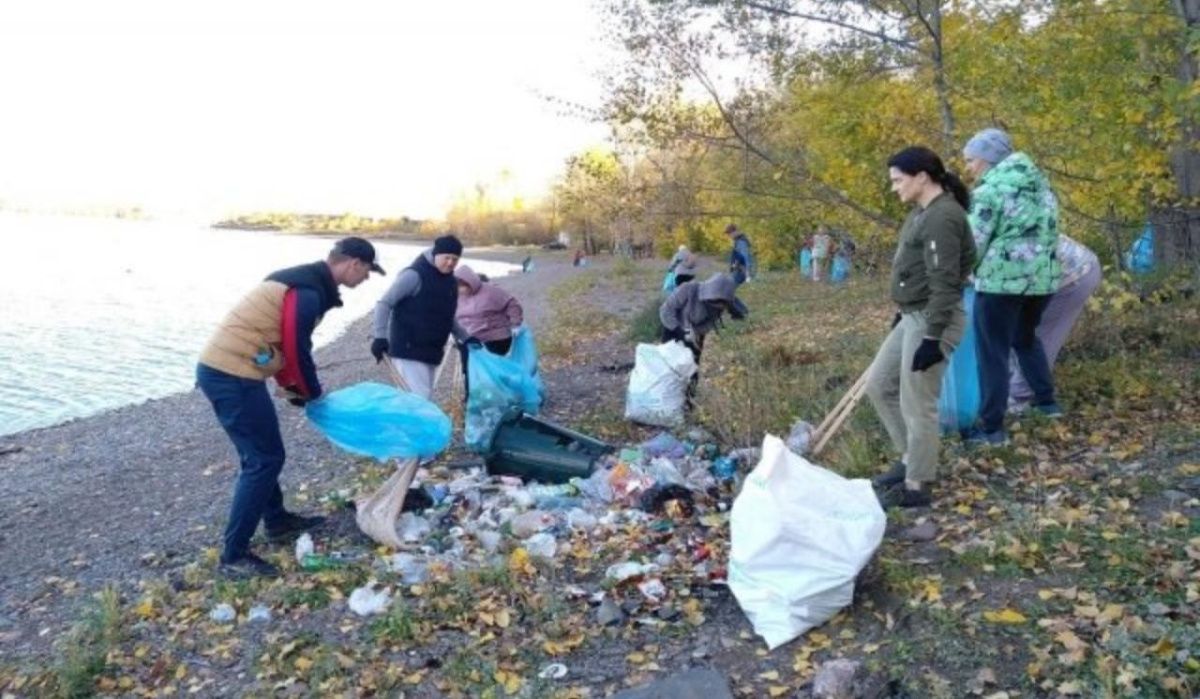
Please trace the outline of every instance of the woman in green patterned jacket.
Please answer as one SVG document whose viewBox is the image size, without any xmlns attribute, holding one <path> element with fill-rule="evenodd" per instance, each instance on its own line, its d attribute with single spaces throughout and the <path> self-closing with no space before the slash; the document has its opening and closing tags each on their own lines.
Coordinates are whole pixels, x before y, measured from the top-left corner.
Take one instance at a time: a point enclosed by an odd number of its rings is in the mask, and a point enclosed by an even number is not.
<svg viewBox="0 0 1200 699">
<path fill-rule="evenodd" d="M 1001 446 L 1008 441 L 1003 422 L 1008 402 L 1010 353 L 1014 353 L 1032 392 L 1034 408 L 1051 417 L 1062 416 L 1056 401 L 1050 365 L 1035 331 L 1045 308 L 1059 284 L 1060 266 L 1056 253 L 1058 238 L 1058 204 L 1046 178 L 1025 153 L 1014 152 L 1008 134 L 991 127 L 976 134 L 964 147 L 967 171 L 976 181 L 968 214 L 976 245 L 974 330 L 976 335 L 980 377 L 981 399 L 979 425 L 966 436 L 970 443 Z"/>
</svg>

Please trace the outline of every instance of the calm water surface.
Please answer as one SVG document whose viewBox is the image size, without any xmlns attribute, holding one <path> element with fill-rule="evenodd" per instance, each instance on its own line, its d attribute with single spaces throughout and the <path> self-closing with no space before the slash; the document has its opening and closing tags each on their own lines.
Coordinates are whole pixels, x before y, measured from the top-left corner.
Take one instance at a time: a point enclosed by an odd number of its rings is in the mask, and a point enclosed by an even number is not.
<svg viewBox="0 0 1200 699">
<path fill-rule="evenodd" d="M 0 214 L 0 435 L 15 433 L 190 389 L 193 384 L 195 359 L 215 325 L 239 298 L 272 270 L 323 258 L 331 246 L 331 239 L 210 229 L 199 223 L 148 222 Z M 410 245 L 378 243 L 377 250 L 388 277 L 373 277 L 353 290 L 342 289 L 345 306 L 328 313 L 314 336 L 318 345 L 329 342 L 356 319 L 368 313 L 398 271 L 409 264 L 422 248 Z M 497 277 L 514 268 L 506 263 L 469 261 L 475 269 Z"/>
</svg>

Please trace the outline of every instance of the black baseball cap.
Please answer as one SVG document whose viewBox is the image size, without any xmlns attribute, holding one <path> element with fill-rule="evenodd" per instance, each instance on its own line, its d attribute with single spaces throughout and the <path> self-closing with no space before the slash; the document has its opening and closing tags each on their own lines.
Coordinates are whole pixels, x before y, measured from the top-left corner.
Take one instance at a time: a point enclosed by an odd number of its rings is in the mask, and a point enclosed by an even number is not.
<svg viewBox="0 0 1200 699">
<path fill-rule="evenodd" d="M 355 258 L 369 265 L 371 271 L 386 276 L 386 271 L 376 262 L 376 254 L 374 246 L 367 240 L 357 237 L 348 237 L 340 240 L 334 245 L 333 252 Z"/>
</svg>

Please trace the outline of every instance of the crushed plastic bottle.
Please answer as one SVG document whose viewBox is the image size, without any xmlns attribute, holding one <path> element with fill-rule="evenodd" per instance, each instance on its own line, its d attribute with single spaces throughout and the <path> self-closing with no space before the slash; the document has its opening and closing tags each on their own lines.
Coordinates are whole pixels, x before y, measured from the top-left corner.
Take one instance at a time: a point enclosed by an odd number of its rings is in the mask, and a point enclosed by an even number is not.
<svg viewBox="0 0 1200 699">
<path fill-rule="evenodd" d="M 428 566 L 423 560 L 411 554 L 405 553 L 397 553 L 390 558 L 389 565 L 392 571 L 400 574 L 402 583 L 409 585 L 420 584 L 426 580 L 428 572 Z"/>
<path fill-rule="evenodd" d="M 501 534 L 492 530 L 479 530 L 474 533 L 476 538 L 487 553 L 493 553 L 498 549 L 501 542 Z"/>
<path fill-rule="evenodd" d="M 785 442 L 789 450 L 799 455 L 807 453 L 811 446 L 812 435 L 814 430 L 813 426 L 805 420 L 797 420 L 793 425 Z"/>
<path fill-rule="evenodd" d="M 236 611 L 230 604 L 226 603 L 219 604 L 210 612 L 209 617 L 212 621 L 219 623 L 231 623 L 236 617 Z"/>
<path fill-rule="evenodd" d="M 524 540 L 523 545 L 531 556 L 549 559 L 553 558 L 557 549 L 557 543 L 555 537 L 551 534 L 544 532 L 534 535 Z"/>
<path fill-rule="evenodd" d="M 410 512 L 405 512 L 400 517 L 397 523 L 397 527 L 400 534 L 404 541 L 411 542 L 417 542 L 421 540 L 431 532 L 431 526 L 428 520 L 421 516 Z"/>
<path fill-rule="evenodd" d="M 513 535 L 518 538 L 527 538 L 548 528 L 556 522 L 554 516 L 546 512 L 534 509 L 515 516 L 509 522 Z"/>
<path fill-rule="evenodd" d="M 271 617 L 271 613 L 269 607 L 262 605 L 255 605 L 249 609 L 247 617 L 249 622 L 264 621 L 269 621 Z"/>
<path fill-rule="evenodd" d="M 598 519 L 590 513 L 580 508 L 569 510 L 567 517 L 567 523 L 570 528 L 588 532 L 596 527 L 598 523 Z"/>
<path fill-rule="evenodd" d="M 295 547 L 295 556 L 297 563 L 303 565 L 305 557 L 314 553 L 315 551 L 314 541 L 309 533 L 305 532 L 296 540 Z"/>
<path fill-rule="evenodd" d="M 348 603 L 350 610 L 360 616 L 367 616 L 381 613 L 387 608 L 391 601 L 390 590 L 386 588 L 379 591 L 374 590 L 370 584 L 356 589 L 351 593 Z"/>
</svg>

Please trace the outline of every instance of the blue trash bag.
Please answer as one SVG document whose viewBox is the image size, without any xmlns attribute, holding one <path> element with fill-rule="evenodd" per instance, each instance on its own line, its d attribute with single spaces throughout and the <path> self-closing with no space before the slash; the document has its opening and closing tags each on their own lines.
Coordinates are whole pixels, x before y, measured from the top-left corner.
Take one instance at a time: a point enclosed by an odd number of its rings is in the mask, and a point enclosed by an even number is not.
<svg viewBox="0 0 1200 699">
<path fill-rule="evenodd" d="M 667 272 L 664 278 L 662 289 L 663 292 L 673 292 L 677 285 L 676 276 L 676 272 L 673 270 Z"/>
<path fill-rule="evenodd" d="M 801 277 L 809 278 L 812 274 L 812 254 L 810 249 L 806 248 L 801 250 L 799 257 L 799 265 Z"/>
<path fill-rule="evenodd" d="M 543 389 L 540 377 L 528 370 L 528 360 L 532 339 L 526 331 L 518 334 L 508 356 L 495 355 L 482 347 L 470 347 L 468 363 L 469 388 L 464 429 L 464 440 L 469 449 L 481 453 L 488 452 L 496 428 L 510 409 L 516 407 L 531 415 L 537 415 L 542 402 Z M 512 355 L 519 345 L 523 345 L 516 360 Z M 536 350 L 533 350 L 533 358 L 536 363 Z"/>
<path fill-rule="evenodd" d="M 840 255 L 836 255 L 833 261 L 830 274 L 830 279 L 832 283 L 844 283 L 848 278 L 850 270 L 850 260 L 846 256 Z"/>
<path fill-rule="evenodd" d="M 939 423 L 943 434 L 951 434 L 969 429 L 978 419 L 981 399 L 978 358 L 976 352 L 976 341 L 973 326 L 975 291 L 971 286 L 962 292 L 966 315 L 966 327 L 961 341 L 951 356 L 949 364 L 944 374 L 938 404 Z"/>
<path fill-rule="evenodd" d="M 1124 259 L 1126 268 L 1135 273 L 1141 274 L 1151 272 L 1154 267 L 1154 228 L 1148 224 L 1143 230 L 1142 234 L 1137 238 L 1126 253 Z"/>
<path fill-rule="evenodd" d="M 544 396 L 544 387 L 539 376 L 538 367 L 538 353 L 532 332 L 526 326 L 522 326 L 514 332 L 513 340 L 507 357 L 519 366 L 534 379 L 540 396 Z"/>
<path fill-rule="evenodd" d="M 418 395 L 376 382 L 364 382 L 334 391 L 306 406 L 306 415 L 310 422 L 335 445 L 350 453 L 372 457 L 378 460 L 433 457 L 449 445 L 452 429 L 451 420 L 437 405 Z"/>
</svg>

